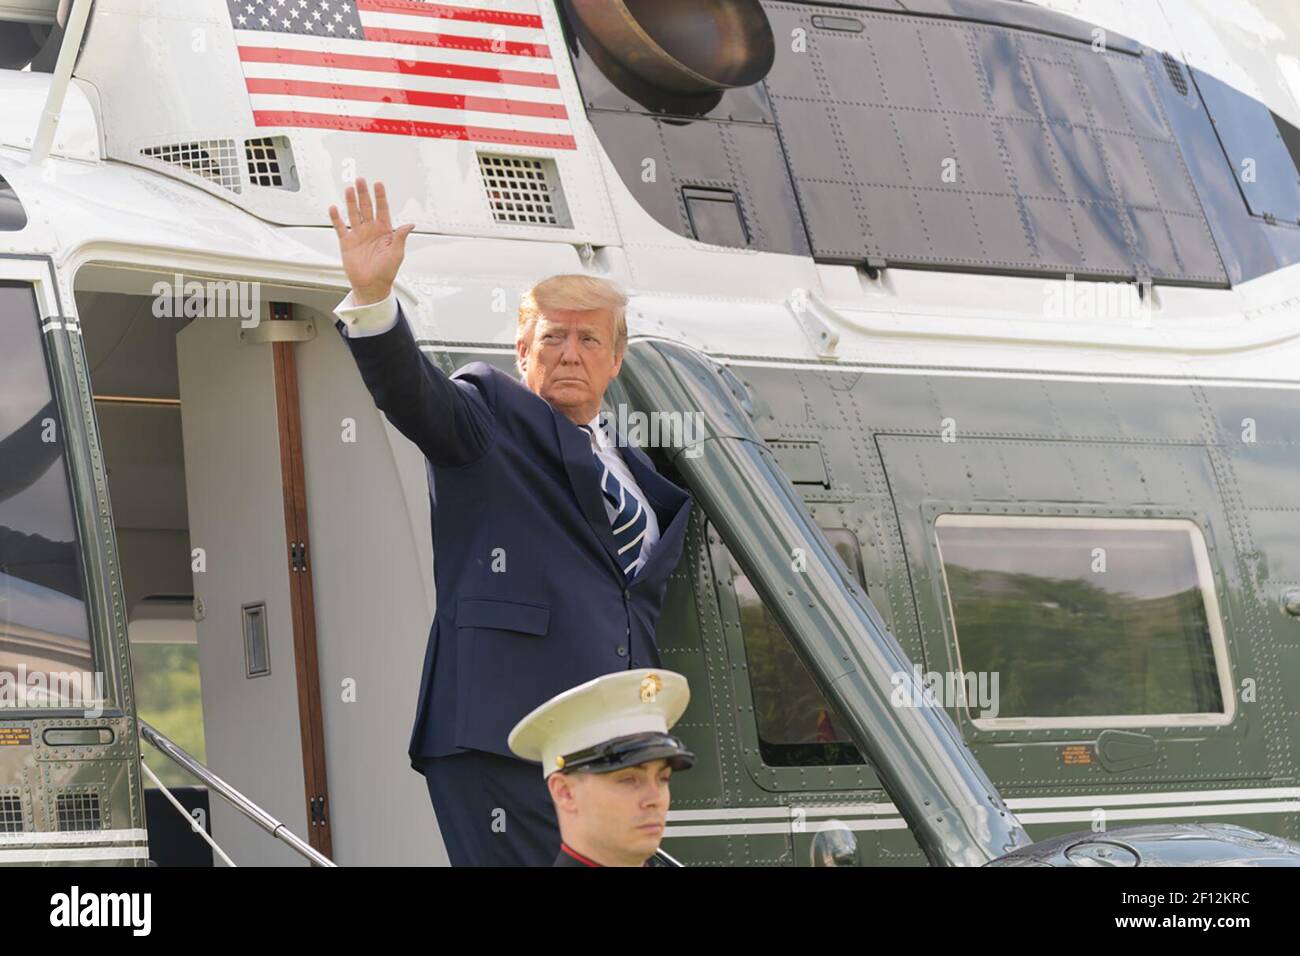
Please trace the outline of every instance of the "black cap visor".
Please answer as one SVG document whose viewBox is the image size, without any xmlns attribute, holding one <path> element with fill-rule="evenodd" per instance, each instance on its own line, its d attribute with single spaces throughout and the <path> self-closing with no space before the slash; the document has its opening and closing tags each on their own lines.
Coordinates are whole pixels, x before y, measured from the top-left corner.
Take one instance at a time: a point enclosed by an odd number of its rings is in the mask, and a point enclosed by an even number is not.
<svg viewBox="0 0 1300 956">
<path fill-rule="evenodd" d="M 666 759 L 674 771 L 689 769 L 694 763 L 694 755 L 675 737 L 669 734 L 649 732 L 617 738 L 564 757 L 563 772 L 580 771 L 590 773 L 606 773 L 658 759 Z"/>
</svg>

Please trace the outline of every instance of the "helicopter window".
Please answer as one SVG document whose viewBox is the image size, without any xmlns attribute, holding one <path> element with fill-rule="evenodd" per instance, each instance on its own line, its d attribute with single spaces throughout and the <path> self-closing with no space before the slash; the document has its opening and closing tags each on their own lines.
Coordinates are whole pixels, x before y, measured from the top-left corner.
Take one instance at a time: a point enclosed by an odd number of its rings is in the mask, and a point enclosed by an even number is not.
<svg viewBox="0 0 1300 956">
<path fill-rule="evenodd" d="M 1300 178 L 1296 158 L 1300 132 L 1258 100 L 1243 94 L 1231 86 L 1199 70 L 1192 70 L 1197 88 L 1214 123 L 1214 127 L 1225 156 L 1235 175 L 1242 196 L 1251 214 L 1269 221 L 1279 220 L 1293 225 L 1300 222 Z"/>
<path fill-rule="evenodd" d="M 788 636 L 764 604 L 749 580 L 731 559 L 731 573 L 739 611 L 762 759 L 767 766 L 815 766 L 865 764 L 865 760 L 847 735 L 847 725 L 833 706 L 825 699 L 797 655 Z M 859 542 L 851 529 L 822 529 L 864 591 Z"/>
<path fill-rule="evenodd" d="M 48 375 L 35 296 L 30 285 L 0 281 L 0 710 L 81 705 L 102 699 L 102 689 L 95 679 L 78 541 L 64 456 L 63 432 Z"/>
<path fill-rule="evenodd" d="M 24 208 L 14 191 L 4 177 L 0 175 L 0 231 L 18 231 L 24 229 L 28 223 Z"/>
<path fill-rule="evenodd" d="M 968 713 L 978 726 L 1059 726 L 1226 722 L 1225 701 L 1229 701 L 1225 649 L 1208 555 L 1200 529 L 1187 519 L 1062 518 L 948 514 L 936 520 L 937 538 L 964 685 L 969 687 L 971 674 L 996 691 L 989 700 L 967 701 Z"/>
<path fill-rule="evenodd" d="M 749 244 L 749 237 L 737 198 L 733 191 L 727 190 L 684 186 L 682 192 L 692 232 L 697 240 L 714 244 L 741 247 Z"/>
</svg>

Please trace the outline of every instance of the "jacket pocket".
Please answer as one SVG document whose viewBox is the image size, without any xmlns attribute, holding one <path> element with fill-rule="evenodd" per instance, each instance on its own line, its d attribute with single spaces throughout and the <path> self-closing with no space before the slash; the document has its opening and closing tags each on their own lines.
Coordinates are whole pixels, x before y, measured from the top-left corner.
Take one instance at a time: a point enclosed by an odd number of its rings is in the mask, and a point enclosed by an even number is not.
<svg viewBox="0 0 1300 956">
<path fill-rule="evenodd" d="M 495 599 L 463 598 L 457 602 L 457 627 L 487 628 L 511 631 L 538 636 L 546 635 L 549 625 L 550 607 L 546 605 L 529 604 Z"/>
</svg>

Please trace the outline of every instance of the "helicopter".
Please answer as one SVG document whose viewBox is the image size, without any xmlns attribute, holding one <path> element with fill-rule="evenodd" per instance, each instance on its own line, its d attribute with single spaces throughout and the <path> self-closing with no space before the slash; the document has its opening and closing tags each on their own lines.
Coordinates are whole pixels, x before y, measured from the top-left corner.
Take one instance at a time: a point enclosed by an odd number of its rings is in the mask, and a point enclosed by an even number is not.
<svg viewBox="0 0 1300 956">
<path fill-rule="evenodd" d="M 703 427 L 644 448 L 697 502 L 656 632 L 663 665 L 688 677 L 693 697 L 677 731 L 698 761 L 674 782 L 663 853 L 685 866 L 1296 865 L 1300 862 L 1300 505 L 1300 16 L 1284 0 L 868 0 L 830 4 L 773 0 L 0 0 L 0 865 L 422 864 L 446 862 L 436 823 L 402 746 L 433 611 L 431 471 L 375 407 L 331 326 L 347 286 L 326 209 L 359 174 L 385 183 L 397 219 L 415 224 L 396 291 L 422 352 L 445 373 L 473 360 L 513 368 L 517 296 L 543 275 L 580 272 L 614 279 L 628 291 L 629 348 L 606 403 L 620 416 L 678 414 Z"/>
</svg>

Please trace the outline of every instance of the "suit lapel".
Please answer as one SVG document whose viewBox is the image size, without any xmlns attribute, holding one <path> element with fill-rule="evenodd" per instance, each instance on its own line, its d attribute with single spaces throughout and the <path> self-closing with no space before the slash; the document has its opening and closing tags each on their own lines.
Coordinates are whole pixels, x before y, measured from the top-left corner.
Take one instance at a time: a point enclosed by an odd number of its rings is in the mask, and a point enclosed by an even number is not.
<svg viewBox="0 0 1300 956">
<path fill-rule="evenodd" d="M 551 407 L 564 465 L 577 500 L 585 518 L 621 576 L 622 572 L 617 556 L 617 550 L 599 484 L 599 478 L 588 434 L 564 416 Z"/>
</svg>

